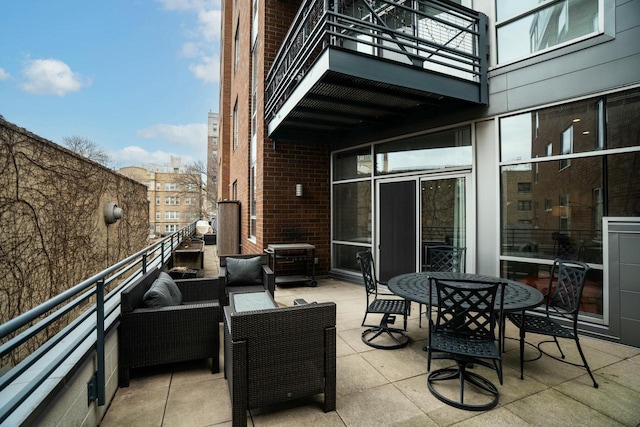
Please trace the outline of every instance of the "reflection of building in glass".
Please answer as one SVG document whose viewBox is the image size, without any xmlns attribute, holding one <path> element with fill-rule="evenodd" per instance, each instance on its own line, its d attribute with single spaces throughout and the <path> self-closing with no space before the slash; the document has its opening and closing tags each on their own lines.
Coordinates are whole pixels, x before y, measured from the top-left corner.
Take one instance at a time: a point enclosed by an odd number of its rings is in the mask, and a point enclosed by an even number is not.
<svg viewBox="0 0 640 427">
<path fill-rule="evenodd" d="M 595 19 L 598 15 L 598 0 L 564 0 L 554 5 L 541 10 L 534 15 L 529 32 L 530 36 L 530 52 L 536 52 L 551 46 L 556 45 L 583 35 L 596 30 L 596 23 Z"/>
</svg>

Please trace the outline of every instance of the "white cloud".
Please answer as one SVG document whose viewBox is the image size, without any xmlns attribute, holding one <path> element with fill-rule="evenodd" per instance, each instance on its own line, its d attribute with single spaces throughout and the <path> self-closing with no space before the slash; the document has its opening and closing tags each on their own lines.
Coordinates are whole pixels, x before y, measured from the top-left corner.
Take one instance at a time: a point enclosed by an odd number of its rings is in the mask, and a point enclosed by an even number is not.
<svg viewBox="0 0 640 427">
<path fill-rule="evenodd" d="M 83 79 L 81 75 L 72 71 L 70 67 L 65 63 L 59 60 L 53 59 L 37 59 L 33 60 L 29 60 L 21 72 L 25 80 L 20 85 L 21 89 L 27 92 L 35 94 L 49 94 L 63 96 L 69 93 L 77 91 L 91 83 L 89 80 Z"/>
<path fill-rule="evenodd" d="M 0 67 L 0 80 L 5 80 L 10 78 L 10 74 L 4 70 L 4 69 Z"/>
<path fill-rule="evenodd" d="M 156 0 L 167 10 L 177 10 L 182 11 L 197 10 L 215 8 L 220 8 L 220 0 Z"/>
<path fill-rule="evenodd" d="M 199 31 L 201 35 L 206 41 L 210 42 L 219 40 L 221 28 L 221 9 L 214 9 L 212 10 L 200 10 L 198 13 Z"/>
<path fill-rule="evenodd" d="M 192 124 L 180 125 L 158 124 L 148 127 L 137 132 L 137 136 L 147 139 L 156 138 L 161 139 L 179 145 L 194 148 L 206 147 L 207 141 L 207 124 L 194 123 Z"/>
<path fill-rule="evenodd" d="M 128 146 L 116 151 L 109 151 L 110 158 L 112 159 L 116 167 L 136 166 L 140 166 L 144 164 L 159 164 L 157 165 L 171 164 L 171 157 L 180 157 L 183 165 L 193 164 L 198 158 L 195 156 L 162 151 L 163 150 L 150 151 L 138 146 Z"/>
<path fill-rule="evenodd" d="M 211 83 L 216 83 L 219 79 L 219 57 L 215 56 L 216 57 L 201 57 L 199 63 L 191 63 L 189 66 L 190 71 L 198 78 L 206 82 Z"/>
<path fill-rule="evenodd" d="M 189 40 L 182 44 L 181 55 L 193 60 L 189 65 L 189 69 L 195 77 L 207 83 L 214 83 L 219 81 L 219 45 L 221 25 L 221 8 L 219 0 L 157 0 L 165 10 L 192 13 L 196 14 L 197 23 L 185 31 L 185 37 Z"/>
<path fill-rule="evenodd" d="M 193 42 L 187 42 L 182 45 L 182 49 L 181 51 L 182 55 L 188 58 L 192 58 L 197 57 L 201 54 L 201 50 L 197 43 Z"/>
</svg>

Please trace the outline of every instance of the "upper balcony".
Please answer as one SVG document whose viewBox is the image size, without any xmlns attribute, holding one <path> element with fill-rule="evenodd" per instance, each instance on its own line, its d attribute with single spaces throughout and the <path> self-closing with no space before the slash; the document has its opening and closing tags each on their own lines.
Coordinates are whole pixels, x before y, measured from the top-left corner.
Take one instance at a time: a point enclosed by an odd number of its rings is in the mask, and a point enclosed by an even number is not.
<svg viewBox="0 0 640 427">
<path fill-rule="evenodd" d="M 267 77 L 265 111 L 269 137 L 273 139 L 310 140 L 348 134 L 361 126 L 384 123 L 415 113 L 431 116 L 488 103 L 487 62 L 487 19 L 485 15 L 447 1 L 429 0 L 304 0 L 284 40 Z"/>
</svg>

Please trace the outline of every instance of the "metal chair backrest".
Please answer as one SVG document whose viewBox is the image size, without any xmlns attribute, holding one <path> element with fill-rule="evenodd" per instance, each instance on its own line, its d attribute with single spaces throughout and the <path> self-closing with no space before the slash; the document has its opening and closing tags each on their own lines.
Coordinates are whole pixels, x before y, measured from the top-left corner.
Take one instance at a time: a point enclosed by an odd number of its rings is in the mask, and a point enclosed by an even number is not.
<svg viewBox="0 0 640 427">
<path fill-rule="evenodd" d="M 551 307 L 562 313 L 576 317 L 578 313 L 587 273 L 591 269 L 586 263 L 575 261 L 556 259 L 551 270 L 547 301 L 547 310 Z M 557 278 L 555 286 L 553 284 L 554 278 L 557 272 Z"/>
<path fill-rule="evenodd" d="M 442 280 L 431 278 L 430 287 L 435 285 L 438 303 L 436 316 L 432 326 L 433 330 L 466 338 L 470 340 L 495 340 L 495 329 L 497 318 L 501 316 L 504 288 L 504 284 L 500 282 L 473 282 L 457 280 Z M 495 305 L 497 293 L 500 292 L 500 306 L 496 309 Z"/>
<path fill-rule="evenodd" d="M 373 257 L 371 252 L 367 250 L 368 251 L 363 251 L 357 252 L 356 257 L 359 261 L 367 294 L 368 295 L 377 294 L 377 285 L 378 283 L 375 272 L 375 267 Z"/>
<path fill-rule="evenodd" d="M 464 255 L 467 248 L 444 245 L 438 245 L 434 246 L 426 246 L 426 258 L 428 267 L 428 271 L 447 272 L 464 272 Z"/>
</svg>

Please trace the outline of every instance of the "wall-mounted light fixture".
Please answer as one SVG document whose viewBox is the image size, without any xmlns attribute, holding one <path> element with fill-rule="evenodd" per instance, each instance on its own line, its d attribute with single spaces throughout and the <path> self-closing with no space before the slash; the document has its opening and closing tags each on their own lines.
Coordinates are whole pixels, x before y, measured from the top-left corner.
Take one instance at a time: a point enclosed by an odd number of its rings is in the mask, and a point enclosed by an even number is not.
<svg viewBox="0 0 640 427">
<path fill-rule="evenodd" d="M 115 223 L 119 219 L 123 218 L 123 210 L 117 206 L 114 202 L 106 202 L 104 209 L 104 220 L 107 225 Z"/>
<path fill-rule="evenodd" d="M 302 184 L 298 183 L 295 187 L 295 195 L 298 197 L 302 197 L 303 195 L 303 188 Z"/>
</svg>

